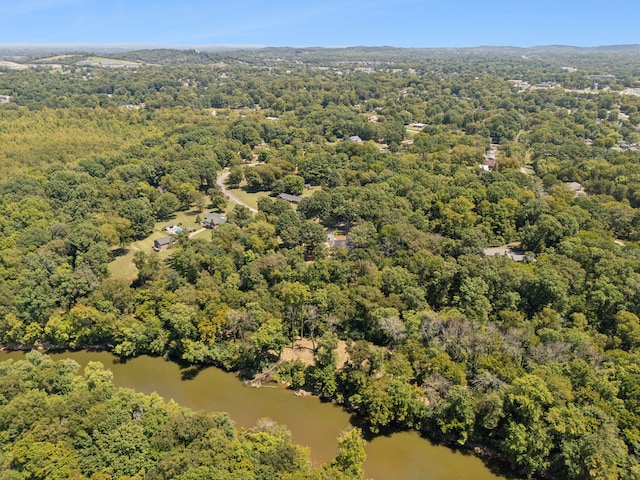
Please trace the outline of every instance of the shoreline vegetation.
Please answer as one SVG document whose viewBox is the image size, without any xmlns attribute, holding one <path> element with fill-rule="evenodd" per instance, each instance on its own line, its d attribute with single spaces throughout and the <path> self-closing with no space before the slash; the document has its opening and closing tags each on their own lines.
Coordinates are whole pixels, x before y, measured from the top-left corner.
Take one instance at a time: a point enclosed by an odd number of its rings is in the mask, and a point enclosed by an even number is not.
<svg viewBox="0 0 640 480">
<path fill-rule="evenodd" d="M 3 475 L 17 478 L 26 473 L 32 478 L 119 478 L 136 479 L 187 478 L 207 478 L 221 475 L 225 478 L 284 478 L 316 480 L 336 478 L 345 480 L 363 477 L 364 443 L 357 428 L 345 430 L 338 439 L 338 455 L 331 461 L 313 467 L 308 448 L 292 444 L 290 431 L 268 419 L 261 419 L 253 428 L 239 429 L 227 413 L 190 410 L 171 401 L 165 401 L 155 393 L 145 395 L 128 388 L 114 388 L 112 373 L 98 362 L 89 362 L 81 372 L 79 363 L 66 360 L 55 361 L 36 351 L 31 351 L 21 360 L 0 363 L 2 394 L 0 406 L 0 424 L 3 428 L 5 445 L 0 460 Z M 20 408 L 31 403 L 32 409 Z"/>
<path fill-rule="evenodd" d="M 272 376 L 296 391 L 309 391 L 358 413 L 367 434 L 411 429 L 436 441 L 493 451 L 517 476 L 569 479 L 640 479 L 640 100 L 640 47 L 601 50 L 560 48 L 521 50 L 269 49 L 223 52 L 163 50 L 117 53 L 113 63 L 91 62 L 89 56 L 57 57 L 55 70 L 37 62 L 37 54 L 20 60 L 25 68 L 0 71 L 0 344 L 18 346 L 103 346 L 122 359 L 148 354 L 192 365 L 215 365 L 257 381 Z M 231 204 L 228 191 L 249 207 Z"/>
<path fill-rule="evenodd" d="M 334 398 L 327 398 L 322 396 L 321 392 L 302 387 L 295 387 L 290 383 L 276 377 L 273 372 L 277 365 L 262 373 L 253 378 L 244 378 L 242 371 L 230 371 L 212 363 L 208 364 L 192 364 L 174 359 L 168 359 L 186 367 L 211 368 L 217 368 L 237 376 L 247 388 L 280 388 L 275 385 L 281 385 L 291 391 L 296 397 L 314 396 L 324 401 L 328 401 L 343 408 L 348 413 L 355 414 L 358 420 L 356 424 L 362 425 L 363 429 L 358 432 L 367 442 L 379 435 L 387 436 L 404 431 L 390 427 L 381 432 L 374 434 L 367 432 L 365 419 L 358 416 L 358 411 L 346 405 L 339 405 Z M 479 443 L 469 443 L 461 446 L 452 436 L 451 438 L 440 438 L 439 444 L 455 450 L 463 449 L 482 459 L 493 462 L 493 467 L 504 473 L 508 473 L 508 463 L 506 458 L 498 453 L 487 448 Z M 85 345 L 72 350 L 64 347 L 58 347 L 51 345 L 36 345 L 32 348 L 16 345 L 12 346 L 0 345 L 0 351 L 9 352 L 26 352 L 35 351 L 44 355 L 51 353 L 63 354 L 68 351 L 79 352 L 88 351 L 108 353 L 122 360 L 126 360 L 116 355 L 105 346 L 93 345 L 89 346 Z M 424 438 L 432 442 L 434 437 L 424 436 Z M 141 353 L 141 355 L 151 355 L 148 353 Z M 427 431 L 421 434 L 426 435 Z"/>
</svg>

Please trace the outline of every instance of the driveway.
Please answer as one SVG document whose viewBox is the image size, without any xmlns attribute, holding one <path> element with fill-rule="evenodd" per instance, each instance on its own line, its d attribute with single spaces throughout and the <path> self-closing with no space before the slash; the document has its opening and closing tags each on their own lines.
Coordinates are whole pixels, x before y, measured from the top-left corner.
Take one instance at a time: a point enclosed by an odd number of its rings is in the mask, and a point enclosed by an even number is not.
<svg viewBox="0 0 640 480">
<path fill-rule="evenodd" d="M 226 187 L 225 182 L 229 175 L 230 175 L 230 171 L 224 171 L 217 177 L 216 183 L 220 187 L 223 194 L 229 199 L 233 202 L 237 204 L 245 207 L 249 209 L 253 213 L 258 213 L 258 210 L 248 205 L 229 192 Z"/>
</svg>

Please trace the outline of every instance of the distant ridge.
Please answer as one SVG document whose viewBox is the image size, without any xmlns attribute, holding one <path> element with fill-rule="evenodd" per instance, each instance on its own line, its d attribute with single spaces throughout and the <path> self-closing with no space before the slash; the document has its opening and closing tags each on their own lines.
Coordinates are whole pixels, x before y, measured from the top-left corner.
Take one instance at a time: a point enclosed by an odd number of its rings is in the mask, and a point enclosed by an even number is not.
<svg viewBox="0 0 640 480">
<path fill-rule="evenodd" d="M 35 44 L 18 43 L 14 44 L 0 44 L 0 55 L 31 55 L 57 53 L 120 53 L 136 51 L 165 49 L 170 50 L 198 50 L 208 52 L 215 52 L 241 50 L 276 49 L 281 50 L 293 49 L 300 50 L 316 50 L 388 51 L 438 52 L 479 53 L 502 53 L 523 54 L 550 51 L 559 53 L 616 52 L 626 52 L 640 50 L 640 44 L 613 45 L 593 46 L 589 47 L 565 45 L 546 45 L 527 47 L 482 45 L 470 47 L 429 47 L 411 48 L 387 46 L 371 46 L 325 47 L 317 46 L 297 47 L 293 46 L 289 47 L 257 45 L 170 45 L 135 43 L 93 44 L 72 43 L 68 44 Z"/>
<path fill-rule="evenodd" d="M 163 49 L 182 50 L 196 49 L 210 52 L 249 49 L 258 49 L 264 47 L 259 45 L 216 45 L 194 46 L 173 46 L 153 44 L 129 43 L 103 44 L 83 44 L 79 43 L 63 44 L 33 44 L 19 43 L 17 44 L 0 44 L 0 54 L 5 55 L 31 55 L 57 53 L 74 53 L 78 52 L 89 53 L 121 53 L 134 51 Z"/>
</svg>

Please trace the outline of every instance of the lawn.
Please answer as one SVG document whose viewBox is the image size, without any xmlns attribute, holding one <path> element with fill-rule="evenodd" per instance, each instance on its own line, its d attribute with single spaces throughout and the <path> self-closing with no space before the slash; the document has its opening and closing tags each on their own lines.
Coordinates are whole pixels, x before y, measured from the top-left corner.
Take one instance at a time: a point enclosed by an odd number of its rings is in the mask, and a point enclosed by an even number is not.
<svg viewBox="0 0 640 480">
<path fill-rule="evenodd" d="M 251 193 L 241 188 L 237 189 L 228 189 L 229 193 L 241 201 L 250 206 L 257 209 L 257 204 L 259 199 L 268 196 L 270 192 L 261 192 Z M 227 211 L 233 208 L 234 203 L 230 202 L 228 206 Z"/>
<path fill-rule="evenodd" d="M 168 258 L 172 252 L 172 248 L 159 252 L 153 252 L 153 246 L 154 240 L 164 237 L 168 235 L 163 229 L 167 224 L 181 224 L 186 228 L 192 227 L 197 230 L 202 227 L 194 221 L 198 215 L 203 217 L 207 210 L 199 213 L 195 210 L 187 211 L 179 212 L 170 219 L 157 222 L 154 226 L 152 234 L 145 239 L 134 242 L 129 245 L 125 254 L 116 257 L 108 266 L 111 277 L 115 279 L 122 279 L 130 281 L 134 280 L 137 274 L 137 270 L 133 262 L 133 257 L 136 251 L 142 251 L 148 253 L 153 253 L 163 260 Z M 199 233 L 196 237 L 206 238 L 207 230 L 203 232 Z"/>
<path fill-rule="evenodd" d="M 228 189 L 229 193 L 243 202 L 248 205 L 254 208 L 258 209 L 258 201 L 262 198 L 270 196 L 271 192 L 263 191 L 252 193 L 248 192 L 242 188 L 237 189 Z M 311 196 L 316 191 L 320 189 L 320 187 L 315 187 L 311 190 L 304 189 L 302 194 L 298 195 L 303 198 Z M 235 203 L 229 202 L 227 212 L 232 209 Z M 293 204 L 294 208 L 297 206 Z"/>
<path fill-rule="evenodd" d="M 406 128 L 406 132 L 409 137 L 412 137 L 416 135 L 421 132 L 425 128 L 423 127 L 419 127 L 407 126 Z"/>
<path fill-rule="evenodd" d="M 169 224 L 180 224 L 186 228 L 190 227 L 197 230 L 202 227 L 194 221 L 197 216 L 203 217 L 210 210 L 206 209 L 201 213 L 194 210 L 179 212 L 169 219 L 158 222 L 155 224 L 151 235 L 145 239 L 134 242 L 129 245 L 126 252 L 122 255 L 117 256 L 108 266 L 111 277 L 115 279 L 121 279 L 132 281 L 136 278 L 137 270 L 133 262 L 133 257 L 136 251 L 141 251 L 148 253 L 153 253 L 163 260 L 167 259 L 172 254 L 172 248 L 159 252 L 153 252 L 153 247 L 154 240 L 164 237 L 169 234 L 162 229 Z M 257 209 L 258 199 L 268 196 L 270 192 L 263 192 L 249 193 L 242 189 L 230 189 L 229 192 L 245 203 Z M 300 196 L 304 198 L 312 195 L 321 187 L 317 187 L 312 190 L 305 189 Z M 195 235 L 206 239 L 208 230 Z M 232 209 L 235 203 L 229 202 L 226 209 L 227 213 Z"/>
</svg>

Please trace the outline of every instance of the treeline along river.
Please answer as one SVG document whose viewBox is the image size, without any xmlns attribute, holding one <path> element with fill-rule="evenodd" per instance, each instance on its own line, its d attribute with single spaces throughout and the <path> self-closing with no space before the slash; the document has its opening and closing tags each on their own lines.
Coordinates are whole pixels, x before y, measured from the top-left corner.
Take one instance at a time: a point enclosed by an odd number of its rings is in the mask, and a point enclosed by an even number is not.
<svg viewBox="0 0 640 480">
<path fill-rule="evenodd" d="M 91 361 L 99 361 L 113 372 L 115 386 L 134 389 L 147 394 L 156 392 L 166 400 L 174 399 L 177 403 L 196 410 L 227 411 L 239 427 L 251 427 L 261 418 L 267 417 L 287 426 L 292 433 L 293 442 L 311 447 L 312 460 L 318 463 L 325 462 L 337 455 L 337 437 L 350 423 L 350 415 L 336 405 L 321 402 L 317 397 L 299 397 L 289 390 L 279 386 L 247 387 L 234 375 L 212 367 L 200 370 L 182 369 L 179 365 L 156 357 L 142 356 L 123 362 L 107 352 L 90 352 L 83 351 L 51 354 L 53 359 L 70 358 L 84 366 Z M 478 458 L 466 452 L 455 451 L 444 446 L 434 445 L 414 432 L 404 432 L 375 438 L 366 445 L 365 473 L 367 478 L 407 480 L 421 479 L 438 480 L 493 480 L 504 478 L 494 473 Z M 24 359 L 24 352 L 0 352 L 0 361 Z"/>
</svg>

